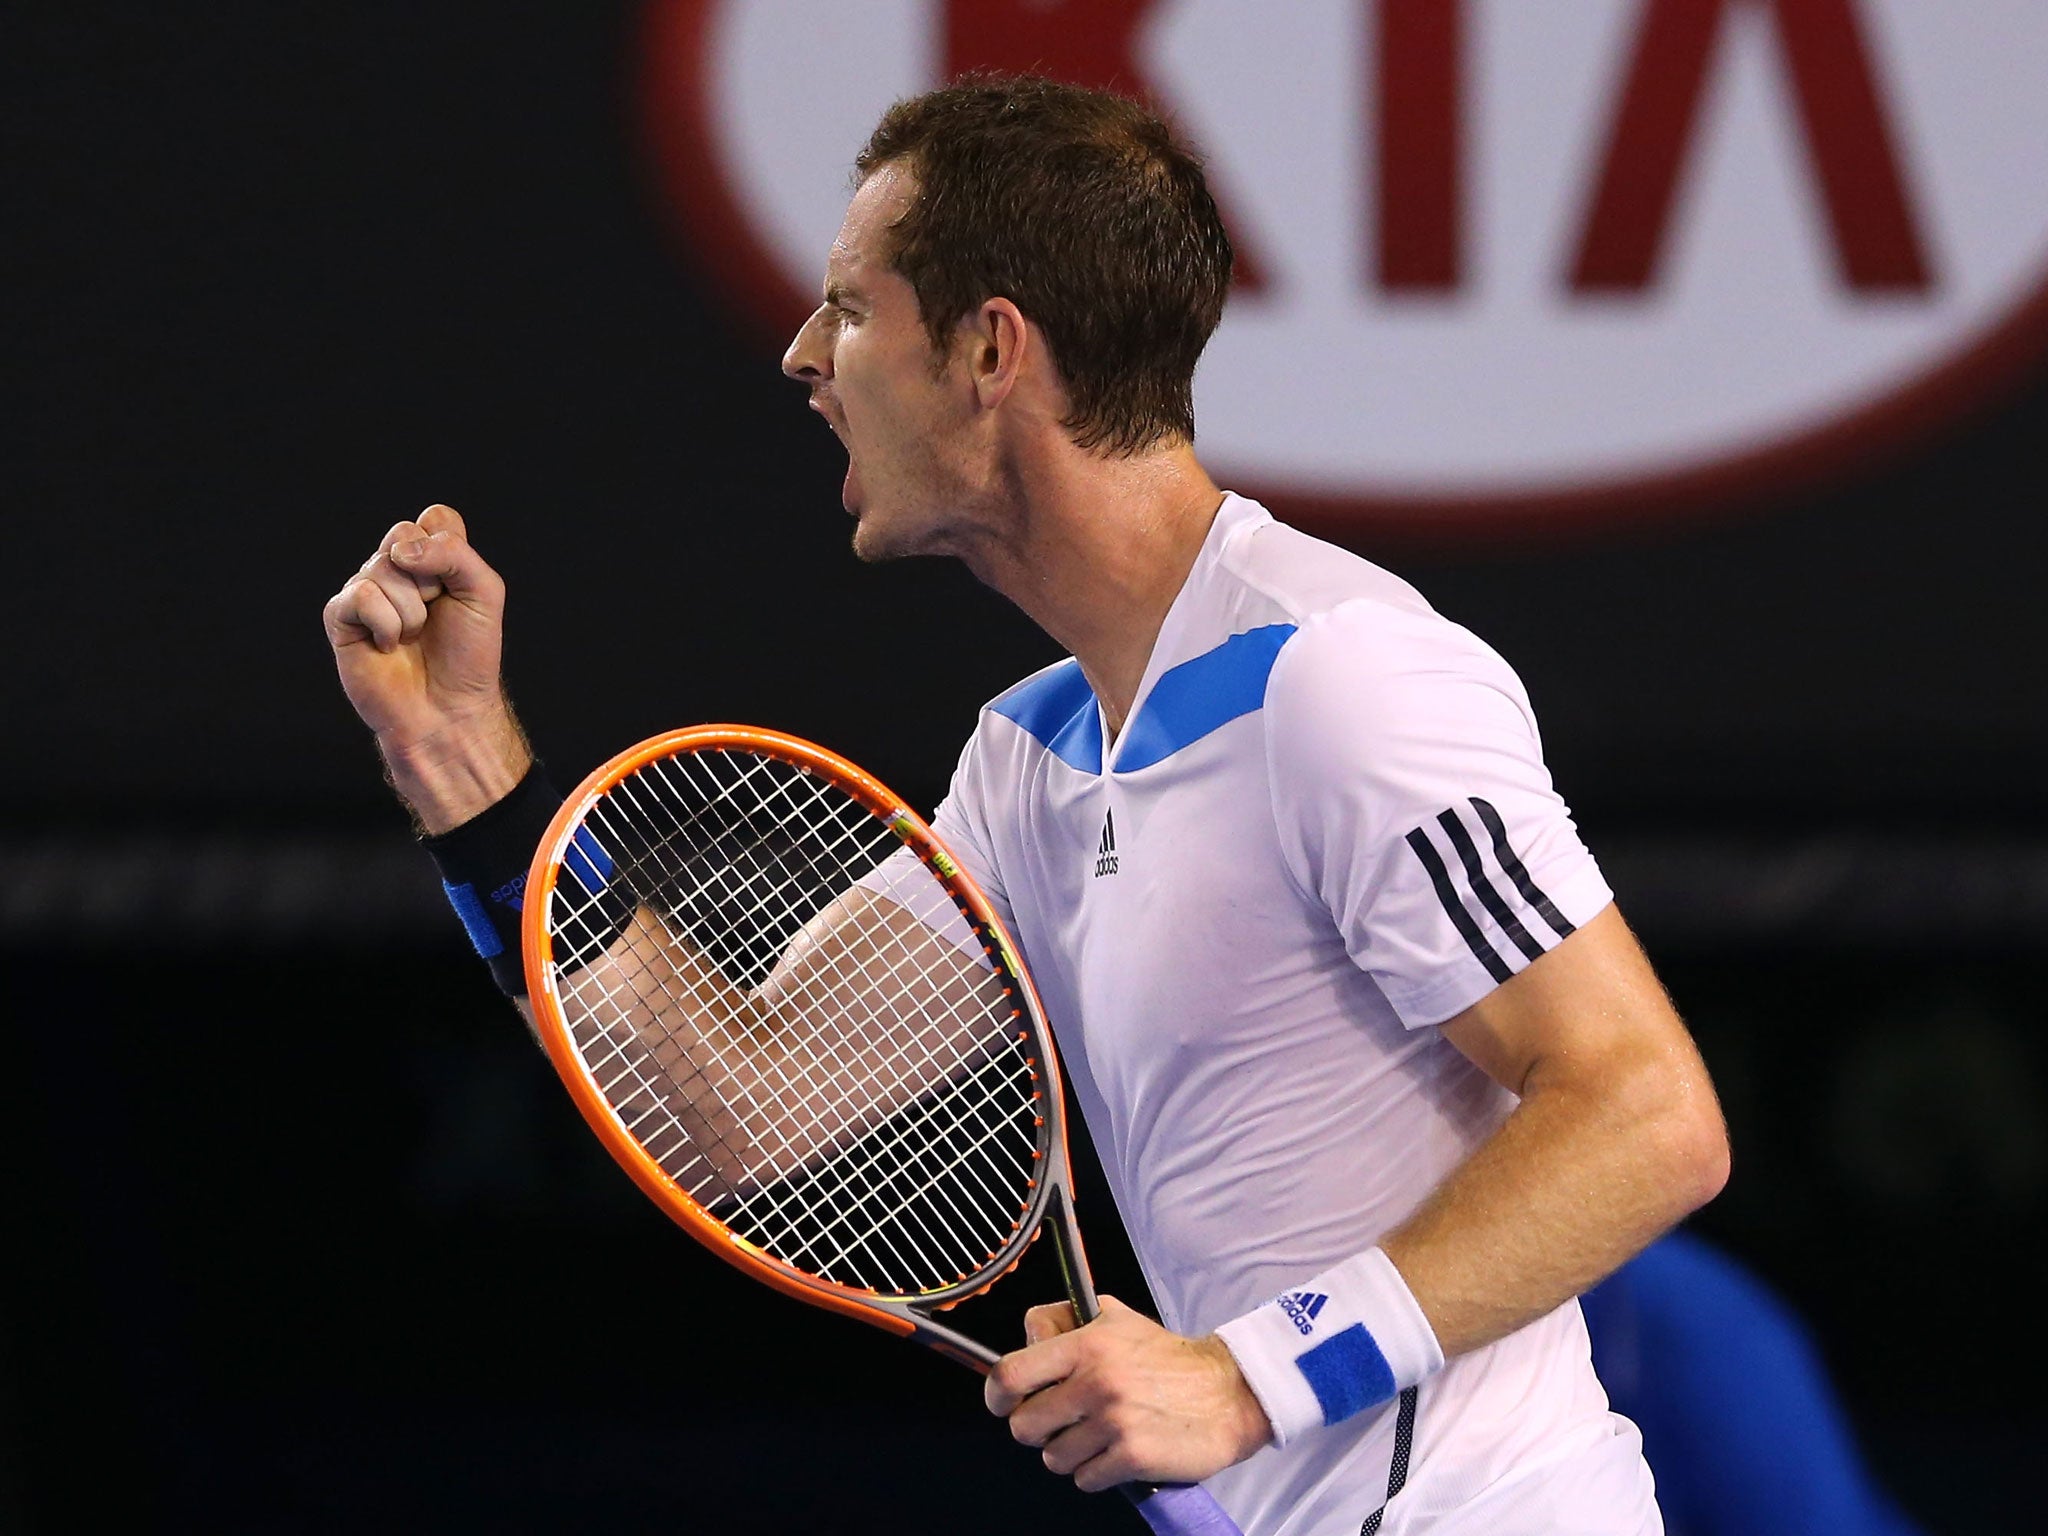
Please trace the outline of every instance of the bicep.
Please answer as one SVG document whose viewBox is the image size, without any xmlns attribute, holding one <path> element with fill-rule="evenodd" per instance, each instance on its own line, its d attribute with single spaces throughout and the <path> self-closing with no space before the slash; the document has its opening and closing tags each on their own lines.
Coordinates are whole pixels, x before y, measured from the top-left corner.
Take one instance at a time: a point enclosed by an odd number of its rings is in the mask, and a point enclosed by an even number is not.
<svg viewBox="0 0 2048 1536">
<path fill-rule="evenodd" d="M 1523 1097 L 1550 1085 L 1616 1084 L 1646 1072 L 1678 1082 L 1705 1081 L 1705 1070 L 1689 1035 L 1632 932 L 1612 903 L 1569 936 L 1440 1026 L 1446 1039 L 1499 1085 Z"/>
<path fill-rule="evenodd" d="M 1004 988 L 969 929 L 935 882 L 920 874 L 918 878 L 942 899 L 928 903 L 898 886 L 890 896 L 860 885 L 834 900 L 801 930 L 754 995 L 761 1010 L 803 1035 L 830 1042 L 865 1041 L 896 1054 L 889 1071 L 901 1072 L 905 1057 L 919 1059 L 940 1048 L 940 1041 L 998 1028 L 994 1016 Z"/>
</svg>

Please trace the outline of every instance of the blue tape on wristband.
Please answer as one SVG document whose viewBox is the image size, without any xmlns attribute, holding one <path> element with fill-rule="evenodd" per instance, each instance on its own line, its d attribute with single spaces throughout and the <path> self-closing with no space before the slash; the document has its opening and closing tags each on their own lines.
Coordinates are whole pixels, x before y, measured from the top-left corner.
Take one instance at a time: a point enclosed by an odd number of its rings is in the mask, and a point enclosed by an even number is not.
<svg viewBox="0 0 2048 1536">
<path fill-rule="evenodd" d="M 443 889 L 477 953 L 483 959 L 490 960 L 503 953 L 505 946 L 472 884 L 443 882 Z"/>
<path fill-rule="evenodd" d="M 521 948 L 521 920 L 529 863 L 563 799 L 536 760 L 509 793 L 461 825 L 425 839 L 424 846 L 437 865 L 451 903 L 479 956 L 488 964 L 495 982 L 509 997 L 523 997 L 526 990 Z M 594 911 L 609 920 L 621 897 Z M 595 871 L 600 859 L 588 855 L 580 861 Z"/>
<path fill-rule="evenodd" d="M 1321 1407 L 1325 1424 L 1330 1426 L 1396 1395 L 1395 1375 L 1372 1334 L 1361 1324 L 1353 1324 L 1298 1356 L 1295 1363 L 1313 1391 Z"/>
<path fill-rule="evenodd" d="M 598 842 L 587 827 L 577 829 L 563 858 L 563 866 L 592 894 L 599 892 L 608 884 L 615 868 L 614 861 Z"/>
</svg>

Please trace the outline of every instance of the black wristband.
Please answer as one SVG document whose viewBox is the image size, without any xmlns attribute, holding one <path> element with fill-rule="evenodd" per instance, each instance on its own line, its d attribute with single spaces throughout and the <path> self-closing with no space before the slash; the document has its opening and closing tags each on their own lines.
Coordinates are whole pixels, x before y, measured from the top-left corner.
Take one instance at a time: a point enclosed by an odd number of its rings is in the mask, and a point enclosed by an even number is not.
<svg viewBox="0 0 2048 1536">
<path fill-rule="evenodd" d="M 440 871 L 445 892 L 480 957 L 487 962 L 498 988 L 514 999 L 526 996 L 520 929 L 525 884 L 531 860 L 563 798 L 537 760 L 511 792 L 462 825 L 422 842 Z"/>
</svg>

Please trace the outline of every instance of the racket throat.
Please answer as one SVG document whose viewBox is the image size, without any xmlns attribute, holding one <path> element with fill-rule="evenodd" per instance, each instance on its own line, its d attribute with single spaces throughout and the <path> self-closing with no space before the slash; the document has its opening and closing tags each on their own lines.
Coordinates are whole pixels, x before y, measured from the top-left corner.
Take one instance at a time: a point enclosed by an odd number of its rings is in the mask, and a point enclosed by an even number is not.
<svg viewBox="0 0 2048 1536">
<path fill-rule="evenodd" d="M 1055 1250 L 1064 1287 L 1078 1324 L 1084 1325 L 1100 1314 L 1100 1303 L 1086 1259 L 1070 1193 L 1061 1182 L 1051 1192 L 1047 1217 L 1052 1229 Z"/>
</svg>

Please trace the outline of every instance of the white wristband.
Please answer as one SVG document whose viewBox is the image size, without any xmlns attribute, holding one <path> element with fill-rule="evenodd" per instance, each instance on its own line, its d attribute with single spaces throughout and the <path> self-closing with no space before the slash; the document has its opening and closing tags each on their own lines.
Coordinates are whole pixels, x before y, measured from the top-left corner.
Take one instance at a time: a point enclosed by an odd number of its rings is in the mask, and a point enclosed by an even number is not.
<svg viewBox="0 0 2048 1536">
<path fill-rule="evenodd" d="M 1353 1257 L 1272 1301 L 1216 1328 L 1272 1425 L 1275 1445 L 1284 1445 L 1309 1429 L 1337 1422 L 1390 1399 L 1443 1366 L 1444 1358 L 1433 1330 L 1397 1269 L 1377 1246 Z"/>
</svg>

